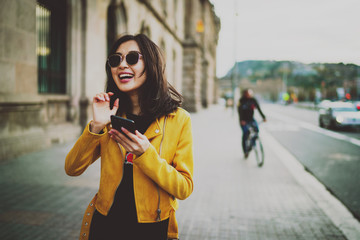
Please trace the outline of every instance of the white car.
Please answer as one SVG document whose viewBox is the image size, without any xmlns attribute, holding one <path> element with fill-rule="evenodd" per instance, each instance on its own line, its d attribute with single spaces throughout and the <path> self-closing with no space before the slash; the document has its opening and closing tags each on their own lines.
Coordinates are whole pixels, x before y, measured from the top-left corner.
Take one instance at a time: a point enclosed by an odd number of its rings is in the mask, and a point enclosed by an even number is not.
<svg viewBox="0 0 360 240">
<path fill-rule="evenodd" d="M 332 101 L 328 100 L 322 100 L 317 106 L 319 109 L 329 107 L 327 106 L 331 105 Z"/>
<path fill-rule="evenodd" d="M 338 128 L 347 126 L 351 126 L 360 127 L 360 111 L 357 110 L 353 103 L 347 102 L 332 102 L 327 104 L 319 109 L 319 126 L 327 128 Z"/>
</svg>

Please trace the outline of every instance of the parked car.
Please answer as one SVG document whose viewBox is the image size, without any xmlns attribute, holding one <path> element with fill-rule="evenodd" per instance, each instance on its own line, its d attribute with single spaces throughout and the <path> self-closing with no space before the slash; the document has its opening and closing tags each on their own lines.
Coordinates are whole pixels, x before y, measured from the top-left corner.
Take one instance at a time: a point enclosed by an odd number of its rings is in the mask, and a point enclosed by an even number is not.
<svg viewBox="0 0 360 240">
<path fill-rule="evenodd" d="M 353 103 L 349 102 L 329 102 L 319 109 L 319 126 L 327 128 L 339 128 L 347 126 L 351 126 L 360 127 L 360 111 L 357 110 Z"/>
</svg>

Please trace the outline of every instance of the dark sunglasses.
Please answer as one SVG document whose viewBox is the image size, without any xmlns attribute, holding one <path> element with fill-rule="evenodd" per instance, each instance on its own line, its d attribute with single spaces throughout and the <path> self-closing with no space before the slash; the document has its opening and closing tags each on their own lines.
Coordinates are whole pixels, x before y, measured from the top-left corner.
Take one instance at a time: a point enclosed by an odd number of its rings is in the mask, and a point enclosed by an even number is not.
<svg viewBox="0 0 360 240">
<path fill-rule="evenodd" d="M 131 65 L 135 65 L 139 60 L 141 55 L 142 54 L 136 51 L 131 51 L 125 55 L 122 55 L 118 53 L 116 53 L 112 55 L 110 55 L 107 61 L 110 67 L 114 68 L 119 66 L 124 59 L 125 57 L 127 64 Z"/>
</svg>

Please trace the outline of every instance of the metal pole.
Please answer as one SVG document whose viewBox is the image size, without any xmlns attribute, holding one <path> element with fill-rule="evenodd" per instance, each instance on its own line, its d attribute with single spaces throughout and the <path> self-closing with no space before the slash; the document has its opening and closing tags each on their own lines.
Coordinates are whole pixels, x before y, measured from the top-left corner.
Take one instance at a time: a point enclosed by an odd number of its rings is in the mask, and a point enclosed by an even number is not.
<svg viewBox="0 0 360 240">
<path fill-rule="evenodd" d="M 237 102 L 235 91 L 237 88 L 236 84 L 237 84 L 237 43 L 237 18 L 238 14 L 237 9 L 237 0 L 233 0 L 234 6 L 234 29 L 234 69 L 232 79 L 232 89 L 233 105 L 233 109 L 232 113 L 234 116 L 236 112 Z"/>
</svg>

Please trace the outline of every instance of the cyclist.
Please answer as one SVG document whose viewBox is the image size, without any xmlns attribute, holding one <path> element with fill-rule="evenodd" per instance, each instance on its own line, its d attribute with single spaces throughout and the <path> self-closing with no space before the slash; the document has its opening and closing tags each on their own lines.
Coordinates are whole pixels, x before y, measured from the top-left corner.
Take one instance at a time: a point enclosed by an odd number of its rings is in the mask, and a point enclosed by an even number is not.
<svg viewBox="0 0 360 240">
<path fill-rule="evenodd" d="M 242 146 L 245 158 L 247 158 L 249 154 L 250 149 L 246 149 L 246 140 L 248 137 L 250 133 L 250 128 L 253 127 L 257 133 L 258 132 L 259 132 L 258 124 L 254 118 L 254 110 L 257 109 L 262 117 L 264 122 L 266 122 L 266 118 L 262 111 L 258 102 L 253 96 L 253 91 L 250 89 L 245 89 L 242 93 L 242 95 L 239 101 L 238 110 L 240 120 L 240 124 L 243 132 L 242 141 Z"/>
</svg>

